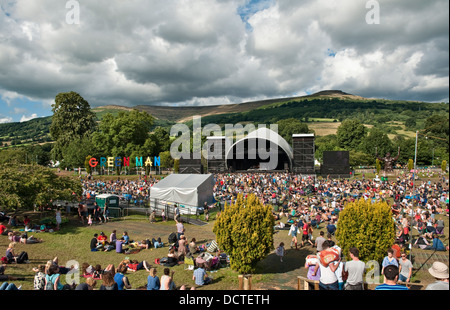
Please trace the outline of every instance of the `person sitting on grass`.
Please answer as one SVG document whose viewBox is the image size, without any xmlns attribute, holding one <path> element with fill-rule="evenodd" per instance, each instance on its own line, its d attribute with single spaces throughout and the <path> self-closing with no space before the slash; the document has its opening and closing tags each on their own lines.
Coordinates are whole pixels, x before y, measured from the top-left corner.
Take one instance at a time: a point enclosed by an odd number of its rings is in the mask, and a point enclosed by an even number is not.
<svg viewBox="0 0 450 310">
<path fill-rule="evenodd" d="M 208 276 L 204 268 L 204 264 L 199 264 L 197 269 L 195 270 L 194 271 L 193 275 L 193 279 L 196 285 L 201 286 L 210 284 L 212 281 L 213 280 L 209 277 Z"/>
<path fill-rule="evenodd" d="M 160 282 L 159 277 L 155 274 L 157 274 L 157 272 L 156 268 L 151 268 L 149 272 L 149 275 L 147 279 L 147 290 L 159 290 L 160 288 Z"/>
<path fill-rule="evenodd" d="M 146 261 L 144 260 L 140 262 L 137 260 L 132 260 L 126 259 L 121 262 L 121 264 L 127 265 L 127 270 L 132 272 L 136 272 L 137 271 L 145 268 L 148 273 L 150 270 L 151 265 Z"/>
<path fill-rule="evenodd" d="M 99 250 L 97 249 L 98 243 L 98 234 L 94 234 L 94 235 L 90 242 L 90 246 L 91 252 L 95 252 Z"/>
<path fill-rule="evenodd" d="M 125 275 L 127 271 L 127 266 L 124 264 L 120 264 L 118 267 L 116 272 L 114 276 L 114 281 L 117 283 L 118 289 L 119 290 L 131 289 L 132 287 L 129 281 L 127 276 L 125 276 Z"/>
</svg>

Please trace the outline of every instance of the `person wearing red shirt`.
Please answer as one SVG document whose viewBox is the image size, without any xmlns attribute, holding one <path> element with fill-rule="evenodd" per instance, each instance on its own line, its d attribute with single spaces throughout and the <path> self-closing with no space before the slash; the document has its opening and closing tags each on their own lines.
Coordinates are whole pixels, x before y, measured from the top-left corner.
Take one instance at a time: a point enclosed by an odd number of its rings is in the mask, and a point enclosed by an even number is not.
<svg viewBox="0 0 450 310">
<path fill-rule="evenodd" d="M 1 223 L 0 224 L 0 234 L 2 235 L 6 235 L 8 234 L 7 227 Z"/>
</svg>

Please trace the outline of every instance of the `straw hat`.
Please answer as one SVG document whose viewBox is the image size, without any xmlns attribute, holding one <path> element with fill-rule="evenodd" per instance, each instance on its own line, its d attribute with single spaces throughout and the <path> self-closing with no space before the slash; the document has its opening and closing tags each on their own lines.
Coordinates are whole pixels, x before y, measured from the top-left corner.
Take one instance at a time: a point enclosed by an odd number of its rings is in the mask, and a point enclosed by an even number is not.
<svg viewBox="0 0 450 310">
<path fill-rule="evenodd" d="M 428 269 L 429 273 L 434 277 L 438 279 L 448 279 L 449 277 L 449 273 L 448 268 L 444 263 L 440 262 L 434 262 L 431 268 Z"/>
</svg>

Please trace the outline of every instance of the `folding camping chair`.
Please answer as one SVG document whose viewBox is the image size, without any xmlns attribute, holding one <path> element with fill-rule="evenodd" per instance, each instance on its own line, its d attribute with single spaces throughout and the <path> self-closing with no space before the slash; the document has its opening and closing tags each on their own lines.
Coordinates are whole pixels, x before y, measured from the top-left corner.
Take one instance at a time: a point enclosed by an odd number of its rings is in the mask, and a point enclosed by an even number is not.
<svg viewBox="0 0 450 310">
<path fill-rule="evenodd" d="M 185 270 L 194 270 L 194 266 L 195 266 L 193 257 L 191 256 L 186 256 L 184 259 L 184 263 L 186 267 L 185 266 Z"/>
</svg>

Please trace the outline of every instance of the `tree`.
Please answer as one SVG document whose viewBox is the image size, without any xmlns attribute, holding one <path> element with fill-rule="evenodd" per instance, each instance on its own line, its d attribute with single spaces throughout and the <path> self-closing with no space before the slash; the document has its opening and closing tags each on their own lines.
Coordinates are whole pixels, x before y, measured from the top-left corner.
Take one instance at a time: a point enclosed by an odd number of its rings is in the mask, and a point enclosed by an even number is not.
<svg viewBox="0 0 450 310">
<path fill-rule="evenodd" d="M 338 244 L 342 249 L 343 253 L 348 253 L 349 247 L 358 247 L 361 261 L 366 261 L 373 260 L 381 262 L 385 255 L 387 249 L 391 248 L 395 240 L 395 223 L 392 216 L 391 207 L 385 202 L 381 202 L 371 203 L 371 200 L 360 199 L 360 200 L 347 204 L 339 215 L 339 219 L 336 232 L 336 237 Z"/>
<path fill-rule="evenodd" d="M 292 135 L 294 134 L 309 133 L 311 132 L 308 127 L 307 124 L 303 123 L 297 119 L 293 118 L 291 118 L 287 119 L 281 120 L 277 122 L 278 128 L 278 134 L 282 137 L 290 144 L 292 143 Z"/>
<path fill-rule="evenodd" d="M 76 168 L 85 166 L 85 160 L 87 156 L 91 154 L 93 146 L 89 138 L 85 137 L 80 139 L 75 139 L 67 144 L 63 150 L 62 155 L 64 159 L 61 163 L 60 168 Z"/>
<path fill-rule="evenodd" d="M 63 152 L 67 145 L 74 140 L 80 140 L 91 134 L 96 129 L 96 116 L 91 110 L 89 103 L 77 93 L 72 91 L 67 93 L 60 93 L 55 97 L 55 102 L 52 106 L 53 115 L 50 127 L 50 133 L 55 142 L 52 152 L 56 160 L 63 160 Z"/>
<path fill-rule="evenodd" d="M 373 164 L 373 156 L 367 154 L 362 152 L 350 151 L 349 152 L 349 162 L 351 167 L 362 166 L 372 166 Z"/>
<path fill-rule="evenodd" d="M 153 124 L 153 117 L 147 113 L 136 110 L 133 110 L 129 112 L 120 111 L 118 115 L 115 116 L 109 113 L 104 116 L 99 126 L 99 130 L 92 135 L 92 141 L 98 155 L 107 156 L 117 156 L 121 157 L 125 156 L 129 156 L 139 148 L 145 146 L 146 150 L 150 148 L 148 141 L 150 129 Z M 141 154 L 141 156 L 152 155 L 156 155 L 154 154 Z"/>
<path fill-rule="evenodd" d="M 442 172 L 446 172 L 447 170 L 447 161 L 445 160 L 443 160 L 441 164 L 441 168 Z"/>
<path fill-rule="evenodd" d="M 170 153 L 170 151 L 164 151 L 159 154 L 161 161 L 161 167 L 168 168 L 172 168 L 174 164 L 174 160 L 172 157 Z"/>
<path fill-rule="evenodd" d="M 337 139 L 339 146 L 347 150 L 355 150 L 361 143 L 366 136 L 367 130 L 365 126 L 357 119 L 345 119 L 338 128 L 336 133 Z"/>
<path fill-rule="evenodd" d="M 367 154 L 375 154 L 375 152 L 384 157 L 388 153 L 392 153 L 392 143 L 387 134 L 376 128 L 372 128 L 369 133 L 367 137 L 361 142 L 359 149 L 363 152 Z M 376 149 L 378 151 L 375 151 L 375 147 Z"/>
<path fill-rule="evenodd" d="M 63 200 L 72 201 L 81 195 L 82 191 L 80 182 L 72 178 L 57 176 L 52 169 L 33 164 L 22 164 L 8 165 L 0 165 L 0 205 L 4 206 L 8 209 L 16 209 L 29 210 L 33 209 L 34 205 L 40 205 L 57 200 Z"/>
<path fill-rule="evenodd" d="M 217 242 L 222 250 L 229 254 L 230 258 L 230 267 L 241 274 L 253 272 L 257 263 L 268 255 L 273 248 L 273 241 L 274 219 L 272 213 L 272 207 L 261 203 L 255 194 L 250 194 L 245 198 L 239 194 L 234 204 L 228 205 L 227 203 L 224 210 L 218 218 L 214 226 L 213 231 L 216 235 Z"/>
<path fill-rule="evenodd" d="M 336 135 L 327 135 L 325 136 L 318 136 L 315 140 L 315 157 L 320 161 L 322 161 L 324 151 L 332 151 L 343 150 L 339 147 Z"/>
</svg>

